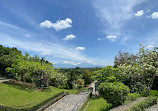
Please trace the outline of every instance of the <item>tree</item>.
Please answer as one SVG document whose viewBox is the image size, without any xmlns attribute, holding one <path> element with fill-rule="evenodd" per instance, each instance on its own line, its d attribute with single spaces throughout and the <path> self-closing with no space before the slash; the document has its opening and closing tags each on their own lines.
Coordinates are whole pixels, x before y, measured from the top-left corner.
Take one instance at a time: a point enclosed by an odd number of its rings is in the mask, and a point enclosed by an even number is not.
<svg viewBox="0 0 158 111">
<path fill-rule="evenodd" d="M 6 47 L 8 48 L 6 48 L 1 45 L 0 46 L 0 74 L 6 75 L 4 74 L 6 73 L 5 70 L 6 68 L 11 66 L 16 58 L 18 57 L 16 56 L 22 55 L 21 51 L 18 51 L 17 48 L 13 47 L 13 48 Z"/>
<path fill-rule="evenodd" d="M 133 64 L 125 64 L 119 67 L 121 68 L 123 73 L 129 75 L 127 76 L 131 77 L 132 81 L 134 81 L 134 87 L 137 87 L 137 83 L 139 83 L 143 86 L 145 87 L 147 95 L 149 95 L 149 92 L 152 87 L 153 83 L 154 83 L 154 79 L 155 79 L 157 75 L 158 77 L 158 53 L 154 50 L 145 49 L 145 47 L 143 47 L 140 43 L 141 48 L 139 50 L 138 54 L 136 55 L 137 57 L 137 59 L 135 63 Z"/>
<path fill-rule="evenodd" d="M 32 82 L 36 83 L 39 88 L 43 88 L 48 87 L 50 78 L 51 77 L 55 74 L 55 70 L 53 68 L 52 64 L 42 63 L 42 66 L 40 62 L 36 62 L 28 60 L 25 59 L 27 58 L 23 56 L 19 56 L 14 62 L 11 66 L 11 67 L 6 68 L 6 70 L 8 73 L 12 73 L 17 80 L 20 80 L 26 82 Z"/>
<path fill-rule="evenodd" d="M 91 72 L 86 69 L 84 71 L 83 69 L 82 78 L 85 82 L 85 85 L 90 84 L 91 80 L 92 82 L 91 76 Z"/>
<path fill-rule="evenodd" d="M 106 82 L 107 78 L 111 76 L 114 76 L 119 74 L 119 69 L 111 67 L 112 66 L 108 66 L 101 69 L 102 70 L 95 71 L 93 75 L 95 76 L 92 76 L 93 81 L 94 80 L 97 80 L 101 83 Z"/>
<path fill-rule="evenodd" d="M 123 53 L 124 52 L 119 51 L 118 57 L 116 54 L 114 61 L 114 66 L 115 68 L 122 64 L 126 64 L 124 63 L 129 64 L 134 63 L 136 60 L 137 56 L 134 55 L 127 52 Z"/>
</svg>

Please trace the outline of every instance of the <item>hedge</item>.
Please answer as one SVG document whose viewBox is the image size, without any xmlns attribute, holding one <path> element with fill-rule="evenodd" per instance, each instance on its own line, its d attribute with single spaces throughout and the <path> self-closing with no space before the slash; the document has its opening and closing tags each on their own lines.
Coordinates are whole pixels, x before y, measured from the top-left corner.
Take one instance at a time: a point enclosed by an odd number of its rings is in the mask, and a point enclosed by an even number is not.
<svg viewBox="0 0 158 111">
<path fill-rule="evenodd" d="M 147 108 L 156 104 L 157 104 L 157 98 L 155 97 L 147 97 L 146 99 L 134 105 L 127 110 L 128 111 L 142 111 Z"/>
</svg>

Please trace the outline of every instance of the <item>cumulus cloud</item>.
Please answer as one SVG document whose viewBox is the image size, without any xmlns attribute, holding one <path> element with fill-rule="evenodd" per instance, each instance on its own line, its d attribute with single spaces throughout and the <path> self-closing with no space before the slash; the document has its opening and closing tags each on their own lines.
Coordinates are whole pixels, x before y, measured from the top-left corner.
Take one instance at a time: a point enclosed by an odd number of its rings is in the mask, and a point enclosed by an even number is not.
<svg viewBox="0 0 158 111">
<path fill-rule="evenodd" d="M 58 31 L 68 28 L 72 27 L 72 20 L 69 18 L 64 19 L 66 20 L 59 20 L 55 22 L 57 23 L 54 23 L 48 20 L 43 21 L 45 22 L 40 23 L 40 27 L 45 28 L 53 28 L 57 31 Z"/>
<path fill-rule="evenodd" d="M 151 16 L 153 20 L 154 19 L 158 19 L 158 12 L 153 12 Z"/>
<path fill-rule="evenodd" d="M 76 50 L 85 50 L 85 47 L 77 47 Z"/>
<path fill-rule="evenodd" d="M 71 40 L 75 38 L 76 38 L 76 36 L 72 34 L 68 35 L 62 40 Z"/>
<path fill-rule="evenodd" d="M 138 11 L 136 14 L 135 12 L 135 16 L 141 16 L 145 13 L 143 12 L 145 11 L 142 10 Z"/>
</svg>

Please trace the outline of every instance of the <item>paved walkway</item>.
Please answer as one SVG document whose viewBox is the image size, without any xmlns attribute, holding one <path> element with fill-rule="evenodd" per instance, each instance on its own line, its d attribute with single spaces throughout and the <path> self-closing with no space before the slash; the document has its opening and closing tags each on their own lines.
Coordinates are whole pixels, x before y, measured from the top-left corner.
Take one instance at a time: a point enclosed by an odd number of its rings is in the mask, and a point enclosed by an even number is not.
<svg viewBox="0 0 158 111">
<path fill-rule="evenodd" d="M 11 80 L 9 79 L 8 79 L 5 77 L 0 76 L 0 83 L 5 82 Z"/>
<path fill-rule="evenodd" d="M 145 97 L 140 97 L 142 98 L 138 98 L 135 100 L 123 105 L 121 105 L 110 110 L 108 111 L 127 111 L 130 107 L 139 102 L 145 99 Z"/>
<path fill-rule="evenodd" d="M 80 109 L 81 104 L 83 104 L 83 103 L 86 99 L 88 95 L 88 93 L 86 92 L 81 92 L 81 93 L 77 95 L 78 94 L 71 94 L 65 97 L 54 104 L 45 110 L 46 111 L 78 111 L 79 107 Z"/>
</svg>

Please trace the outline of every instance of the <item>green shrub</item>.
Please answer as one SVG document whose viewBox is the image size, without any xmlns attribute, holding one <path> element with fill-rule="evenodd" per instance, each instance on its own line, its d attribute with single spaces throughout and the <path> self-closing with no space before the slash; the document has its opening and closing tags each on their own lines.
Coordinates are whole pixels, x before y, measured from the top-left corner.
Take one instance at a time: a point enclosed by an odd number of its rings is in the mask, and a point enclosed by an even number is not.
<svg viewBox="0 0 158 111">
<path fill-rule="evenodd" d="M 154 90 L 150 90 L 149 94 L 151 95 L 149 96 L 158 96 L 158 91 Z"/>
<path fill-rule="evenodd" d="M 105 82 L 107 83 L 103 83 L 99 86 L 98 90 L 99 88 L 99 92 L 103 98 L 107 100 L 108 103 L 112 103 L 114 105 L 112 106 L 117 106 L 123 103 L 125 99 L 125 97 L 129 92 L 129 88 L 126 86 L 121 82 L 112 82 L 114 83 L 110 82 Z"/>
<path fill-rule="evenodd" d="M 127 97 L 126 98 L 127 101 L 131 101 L 137 99 L 139 97 L 141 97 L 141 95 L 137 93 L 129 93 Z"/>
<path fill-rule="evenodd" d="M 157 104 L 157 100 L 156 97 L 147 97 L 146 99 L 134 105 L 126 111 L 142 111 L 147 108 L 156 104 Z"/>
</svg>

